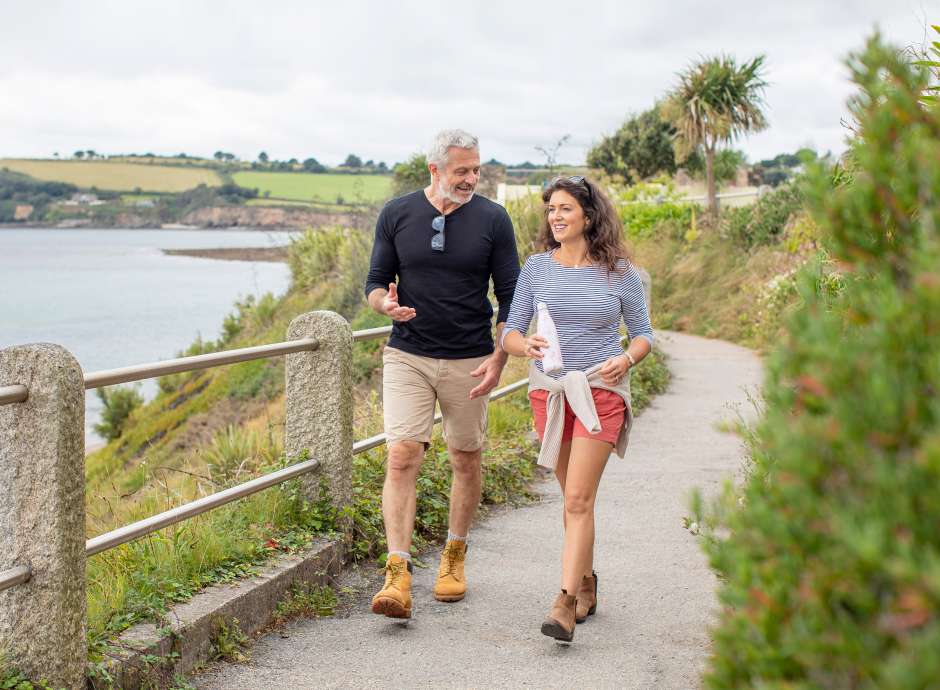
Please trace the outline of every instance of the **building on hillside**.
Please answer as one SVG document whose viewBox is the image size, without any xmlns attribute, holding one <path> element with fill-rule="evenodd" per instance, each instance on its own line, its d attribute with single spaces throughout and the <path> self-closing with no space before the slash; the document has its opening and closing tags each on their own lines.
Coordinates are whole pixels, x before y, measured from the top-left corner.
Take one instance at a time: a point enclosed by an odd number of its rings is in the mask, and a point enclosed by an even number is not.
<svg viewBox="0 0 940 690">
<path fill-rule="evenodd" d="M 27 204 L 20 204 L 15 207 L 13 219 L 15 221 L 27 221 L 31 217 L 34 210 L 34 206 Z"/>
<path fill-rule="evenodd" d="M 89 206 L 100 205 L 104 203 L 103 201 L 99 200 L 96 194 L 80 192 L 72 195 L 72 196 L 69 200 L 64 202 L 64 205 L 71 206 Z"/>
<path fill-rule="evenodd" d="M 495 201 L 501 205 L 505 206 L 507 201 L 511 201 L 523 198 L 529 195 L 540 195 L 543 189 L 541 185 L 513 185 L 500 182 L 497 186 Z"/>
</svg>

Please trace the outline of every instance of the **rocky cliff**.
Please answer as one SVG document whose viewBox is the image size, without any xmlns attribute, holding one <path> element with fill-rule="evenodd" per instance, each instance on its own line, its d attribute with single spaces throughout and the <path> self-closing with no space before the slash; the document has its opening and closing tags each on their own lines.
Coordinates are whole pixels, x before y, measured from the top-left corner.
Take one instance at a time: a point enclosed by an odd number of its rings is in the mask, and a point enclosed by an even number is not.
<svg viewBox="0 0 940 690">
<path fill-rule="evenodd" d="M 303 227 L 342 224 L 348 224 L 350 218 L 345 214 L 328 213 L 301 208 L 230 206 L 204 207 L 186 214 L 181 220 L 182 224 L 204 227 L 230 227 L 234 226 L 263 227 Z"/>
</svg>

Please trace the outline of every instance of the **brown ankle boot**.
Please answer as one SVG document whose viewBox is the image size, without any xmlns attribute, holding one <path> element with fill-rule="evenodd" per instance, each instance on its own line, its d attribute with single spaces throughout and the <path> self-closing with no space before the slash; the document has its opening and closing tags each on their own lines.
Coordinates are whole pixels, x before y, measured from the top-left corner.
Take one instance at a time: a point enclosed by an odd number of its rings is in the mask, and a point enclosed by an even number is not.
<svg viewBox="0 0 940 690">
<path fill-rule="evenodd" d="M 563 588 L 556 598 L 549 615 L 542 624 L 541 629 L 542 634 L 560 640 L 569 642 L 573 639 L 576 623 L 575 619 L 576 599 L 575 595 L 569 595 Z"/>
<path fill-rule="evenodd" d="M 576 609 L 576 622 L 581 623 L 585 621 L 588 616 L 595 613 L 597 605 L 597 585 L 598 581 L 596 572 L 592 572 L 592 576 L 583 576 L 579 589 L 576 595 L 577 602 Z"/>
</svg>

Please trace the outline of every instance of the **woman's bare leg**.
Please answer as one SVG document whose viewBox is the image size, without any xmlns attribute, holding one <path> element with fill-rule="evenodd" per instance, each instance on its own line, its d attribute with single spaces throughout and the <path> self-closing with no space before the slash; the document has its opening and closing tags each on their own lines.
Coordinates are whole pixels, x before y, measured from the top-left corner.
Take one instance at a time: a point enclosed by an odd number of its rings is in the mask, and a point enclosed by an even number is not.
<svg viewBox="0 0 940 690">
<path fill-rule="evenodd" d="M 562 586 L 571 595 L 578 591 L 583 576 L 591 574 L 594 539 L 594 507 L 600 480 L 612 449 L 612 443 L 577 436 L 573 440 L 565 470 L 564 491 L 565 538 L 562 559 Z"/>
</svg>

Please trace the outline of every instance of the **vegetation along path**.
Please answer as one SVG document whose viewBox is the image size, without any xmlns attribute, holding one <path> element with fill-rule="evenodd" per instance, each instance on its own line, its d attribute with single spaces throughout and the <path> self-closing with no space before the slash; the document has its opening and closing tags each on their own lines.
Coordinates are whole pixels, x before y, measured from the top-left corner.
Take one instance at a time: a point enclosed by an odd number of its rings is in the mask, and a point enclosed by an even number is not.
<svg viewBox="0 0 940 690">
<path fill-rule="evenodd" d="M 561 497 L 553 481 L 539 486 L 543 499 L 537 504 L 506 512 L 479 523 L 473 531 L 467 562 L 469 593 L 463 603 L 445 604 L 434 601 L 431 590 L 436 569 L 436 553 L 425 557 L 432 567 L 415 569 L 415 619 L 406 626 L 371 614 L 367 604 L 381 576 L 348 574 L 346 583 L 358 591 L 347 615 L 295 622 L 255 643 L 246 663 L 221 665 L 194 679 L 199 688 L 454 687 L 542 687 L 695 688 L 708 651 L 707 627 L 716 612 L 715 579 L 694 537 L 684 526 L 691 488 L 700 486 L 708 495 L 742 466 L 743 448 L 740 438 L 719 429 L 752 409 L 747 397 L 756 393 L 761 381 L 761 364 L 754 353 L 733 344 L 676 333 L 659 334 L 674 377 L 669 390 L 654 400 L 635 425 L 626 462 L 612 459 L 603 478 L 597 508 L 598 539 L 595 561 L 600 583 L 598 613 L 580 626 L 570 647 L 540 635 L 539 626 L 558 588 L 562 534 Z"/>
</svg>

